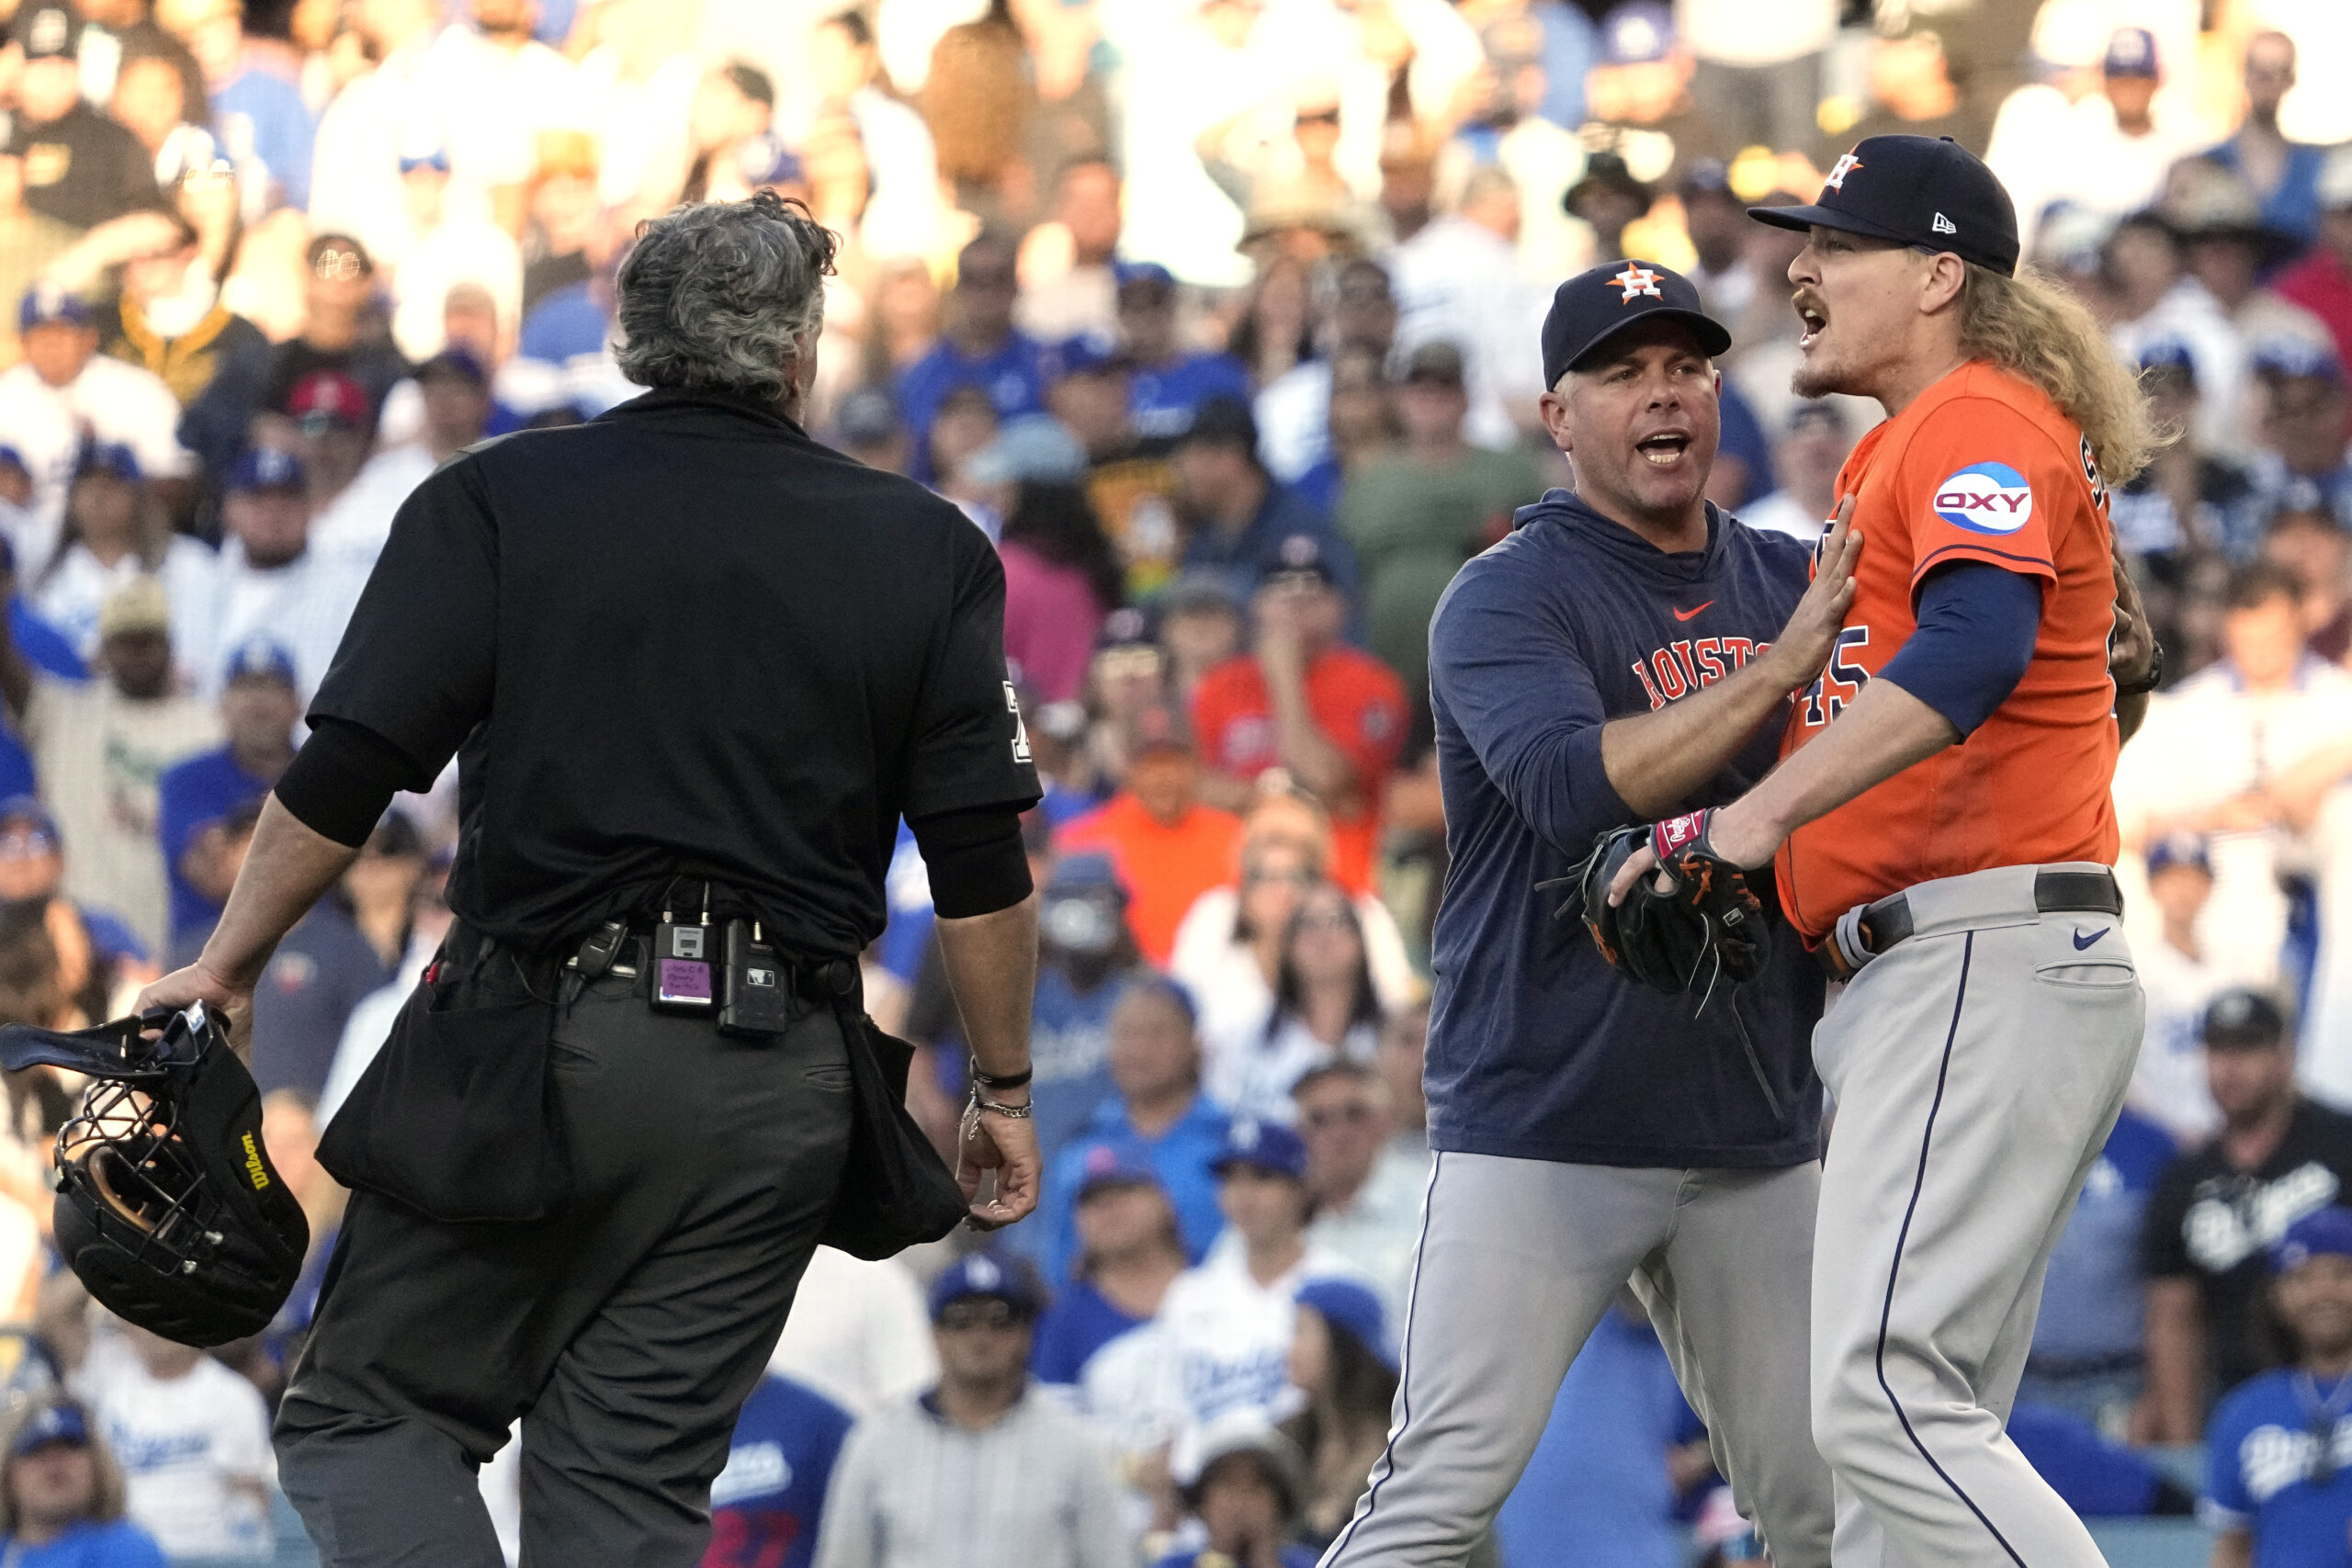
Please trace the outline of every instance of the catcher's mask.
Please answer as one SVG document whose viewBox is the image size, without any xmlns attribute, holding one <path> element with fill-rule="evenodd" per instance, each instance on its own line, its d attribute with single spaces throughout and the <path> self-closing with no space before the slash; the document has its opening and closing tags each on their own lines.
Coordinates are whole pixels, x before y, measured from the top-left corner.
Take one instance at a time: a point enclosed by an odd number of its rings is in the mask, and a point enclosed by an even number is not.
<svg viewBox="0 0 2352 1568">
<path fill-rule="evenodd" d="M 71 1033 L 13 1024 L 0 1029 L 0 1065 L 14 1071 L 42 1063 L 90 1076 L 81 1111 L 58 1134 L 54 1230 L 57 1247 L 95 1299 L 125 1320 L 184 1344 L 206 1348 L 261 1332 L 282 1306 L 300 1273 L 310 1239 L 306 1217 L 263 1147 L 260 1099 L 253 1079 L 199 1003 L 180 1013 L 157 1012 Z"/>
</svg>

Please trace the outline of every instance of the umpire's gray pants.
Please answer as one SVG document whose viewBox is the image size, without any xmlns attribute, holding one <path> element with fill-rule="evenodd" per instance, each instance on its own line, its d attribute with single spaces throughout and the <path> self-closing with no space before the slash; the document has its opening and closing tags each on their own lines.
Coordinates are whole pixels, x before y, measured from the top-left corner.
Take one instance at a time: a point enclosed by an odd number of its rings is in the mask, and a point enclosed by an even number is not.
<svg viewBox="0 0 2352 1568">
<path fill-rule="evenodd" d="M 1441 1152 L 1430 1177 L 1405 1328 L 1403 1365 L 1388 1445 L 1351 1519 L 1322 1560 L 1322 1568 L 1457 1568 L 1487 1529 L 1535 1450 L 1567 1369 L 1619 1290 L 1630 1280 L 1649 1312 L 1744 1514 L 1754 1520 L 1778 1568 L 1826 1568 L 1834 1508 L 1829 1473 L 1805 1435 L 1807 1314 L 1818 1166 L 1765 1171 L 1623 1168 Z"/>
<path fill-rule="evenodd" d="M 579 1195 L 561 1217 L 530 1224 L 445 1224 L 365 1191 L 352 1199 L 313 1329 L 280 1410 L 276 1434 L 281 1478 L 329 1568 L 503 1568 L 475 1473 L 522 1419 L 523 1563 L 693 1568 L 709 1541 L 707 1499 L 742 1403 L 762 1374 L 832 1200 L 850 1132 L 852 1098 L 842 1033 L 830 1010 L 808 1012 L 773 1042 L 726 1039 L 705 1021 L 651 1014 L 626 978 L 598 979 L 559 1023 L 549 1058 Z"/>
<path fill-rule="evenodd" d="M 2030 1345 L 2048 1259 L 2117 1115 L 2142 1040 L 2143 999 L 2119 920 L 2108 915 L 2035 911 L 2033 866 L 1998 868 L 1909 889 L 1916 935 L 1870 963 L 1832 1003 L 1815 1032 L 1815 1061 L 1838 1107 L 1823 1175 L 1815 1269 L 1814 1435 L 1838 1480 L 1838 1568 L 2094 1568 L 2104 1561 L 2084 1527 L 2004 1431 Z"/>
</svg>

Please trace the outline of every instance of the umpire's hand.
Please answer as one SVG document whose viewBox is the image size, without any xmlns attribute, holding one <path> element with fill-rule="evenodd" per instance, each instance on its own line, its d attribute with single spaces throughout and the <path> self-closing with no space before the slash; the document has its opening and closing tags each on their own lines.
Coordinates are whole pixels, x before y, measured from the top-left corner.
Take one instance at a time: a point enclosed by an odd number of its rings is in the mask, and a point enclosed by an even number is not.
<svg viewBox="0 0 2352 1568">
<path fill-rule="evenodd" d="M 969 1203 L 970 1224 L 978 1231 L 991 1231 L 1022 1220 L 1036 1207 L 1041 1185 L 1042 1161 L 1032 1120 L 1003 1115 L 975 1103 L 967 1109 L 959 1132 L 957 1179 Z M 985 1173 L 994 1172 L 992 1197 L 988 1201 L 978 1201 Z"/>
</svg>

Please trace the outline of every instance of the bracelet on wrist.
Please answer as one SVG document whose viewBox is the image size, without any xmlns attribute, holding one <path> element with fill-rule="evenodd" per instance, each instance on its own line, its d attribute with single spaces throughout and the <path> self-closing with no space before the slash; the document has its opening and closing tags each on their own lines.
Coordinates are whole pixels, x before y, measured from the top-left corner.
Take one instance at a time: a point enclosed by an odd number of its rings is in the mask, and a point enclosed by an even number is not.
<svg viewBox="0 0 2352 1568">
<path fill-rule="evenodd" d="M 971 1070 L 971 1078 L 978 1086 L 990 1089 L 1008 1090 L 1027 1087 L 1034 1077 L 1034 1067 L 1023 1067 L 1020 1072 L 1005 1075 L 993 1075 L 981 1071 L 975 1066 Z"/>
<path fill-rule="evenodd" d="M 1028 1120 L 1034 1117 L 1034 1104 L 1026 1102 L 1018 1104 L 984 1099 L 976 1087 L 971 1096 L 970 1110 L 972 1113 L 990 1112 L 1014 1120 Z"/>
</svg>

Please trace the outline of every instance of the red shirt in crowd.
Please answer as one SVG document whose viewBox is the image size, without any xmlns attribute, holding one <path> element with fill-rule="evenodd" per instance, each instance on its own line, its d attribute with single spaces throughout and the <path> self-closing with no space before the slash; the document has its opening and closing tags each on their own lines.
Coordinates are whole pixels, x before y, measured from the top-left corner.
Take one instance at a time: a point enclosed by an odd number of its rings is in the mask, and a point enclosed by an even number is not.
<svg viewBox="0 0 2352 1568">
<path fill-rule="evenodd" d="M 1103 806 L 1067 824 L 1055 837 L 1060 852 L 1098 852 L 1109 855 L 1131 896 L 1126 920 L 1140 950 L 1153 965 L 1164 968 L 1170 961 L 1179 923 L 1201 894 L 1231 880 L 1242 829 L 1240 819 L 1231 813 L 1194 803 L 1170 826 L 1154 818 L 1130 792 L 1121 791 Z"/>
<path fill-rule="evenodd" d="M 2280 297 L 2312 312 L 2327 326 L 2340 361 L 2352 365 L 2352 275 L 2335 254 L 2322 245 L 2279 275 L 2272 288 Z"/>
<path fill-rule="evenodd" d="M 1396 766 L 1405 736 L 1406 693 L 1400 679 L 1383 662 L 1355 649 L 1335 645 L 1314 657 L 1305 682 L 1313 721 L 1353 765 L 1360 802 L 1348 815 L 1333 810 L 1333 879 L 1353 894 L 1373 891 L 1379 828 L 1378 812 L 1383 785 Z M 1261 669 L 1254 656 L 1243 653 L 1216 667 L 1204 677 L 1193 697 L 1193 720 L 1199 752 L 1208 766 L 1248 781 L 1278 763 L 1275 721 Z"/>
</svg>

